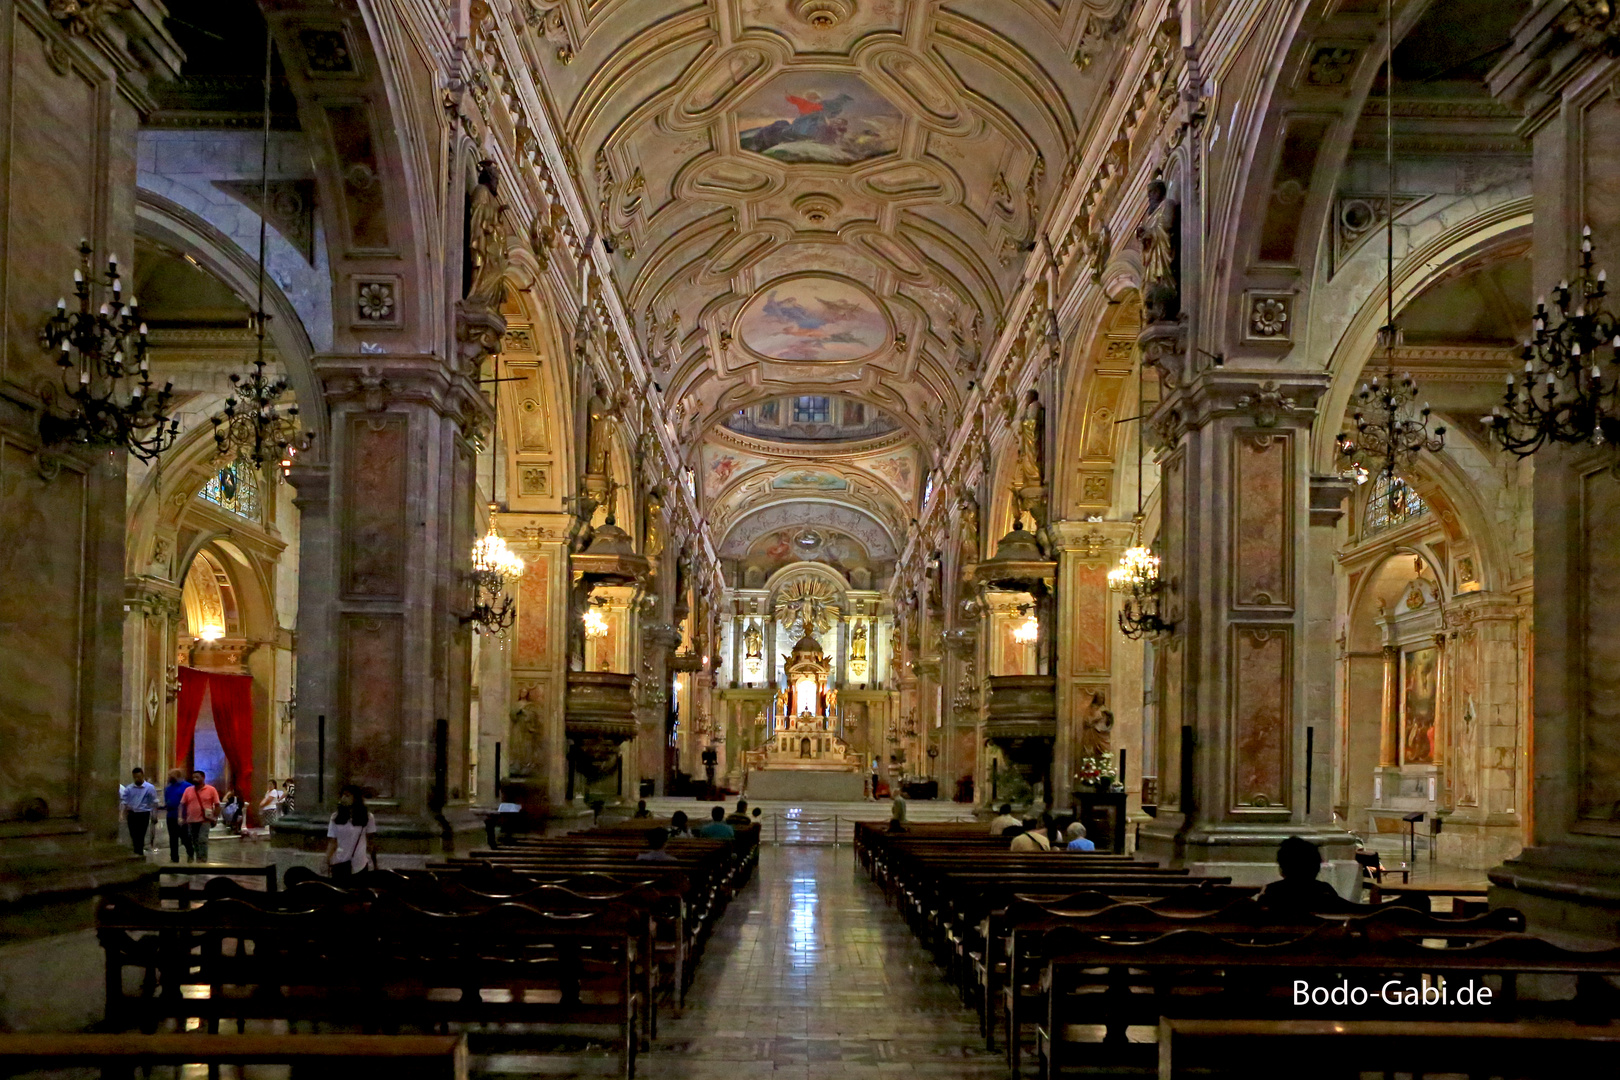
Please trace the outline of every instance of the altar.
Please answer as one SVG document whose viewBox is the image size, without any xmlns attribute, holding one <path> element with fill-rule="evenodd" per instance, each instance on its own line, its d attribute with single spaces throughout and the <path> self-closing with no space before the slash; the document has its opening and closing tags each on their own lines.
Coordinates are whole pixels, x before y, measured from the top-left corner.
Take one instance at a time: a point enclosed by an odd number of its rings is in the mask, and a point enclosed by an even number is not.
<svg viewBox="0 0 1620 1080">
<path fill-rule="evenodd" d="M 776 703 L 782 714 L 774 717 L 763 745 L 744 753 L 744 791 L 749 798 L 797 801 L 860 801 L 866 796 L 864 763 L 834 730 L 836 691 L 827 689 L 827 665 L 819 643 L 806 632 L 786 659 L 789 688 L 781 691 Z"/>
</svg>

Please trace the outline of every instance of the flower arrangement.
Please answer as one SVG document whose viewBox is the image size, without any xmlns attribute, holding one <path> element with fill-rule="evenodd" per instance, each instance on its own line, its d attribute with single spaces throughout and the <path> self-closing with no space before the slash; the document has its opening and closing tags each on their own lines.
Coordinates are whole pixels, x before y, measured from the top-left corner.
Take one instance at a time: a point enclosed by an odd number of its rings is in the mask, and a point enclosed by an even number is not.
<svg viewBox="0 0 1620 1080">
<path fill-rule="evenodd" d="M 1078 778 L 1085 783 L 1100 787 L 1111 786 L 1117 776 L 1117 769 L 1111 752 L 1105 752 L 1097 757 L 1086 757 L 1080 761 L 1078 769 Z"/>
</svg>

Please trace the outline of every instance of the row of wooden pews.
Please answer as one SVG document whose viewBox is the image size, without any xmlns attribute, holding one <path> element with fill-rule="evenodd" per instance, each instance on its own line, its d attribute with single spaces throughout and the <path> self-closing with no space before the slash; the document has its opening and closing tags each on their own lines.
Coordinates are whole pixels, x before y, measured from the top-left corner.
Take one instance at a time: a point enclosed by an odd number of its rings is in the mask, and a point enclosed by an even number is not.
<svg viewBox="0 0 1620 1080">
<path fill-rule="evenodd" d="M 150 906 L 124 898 L 106 898 L 98 910 L 98 934 L 106 954 L 107 1024 L 113 1030 L 218 1032 L 225 1022 L 275 1021 L 372 1033 L 410 1031 L 527 1033 L 601 1031 L 619 1044 L 623 1076 L 633 1077 L 639 1046 L 656 1036 L 659 1001 L 681 1004 L 696 958 L 729 899 L 748 877 L 757 858 L 757 828 L 742 828 L 734 841 L 679 838 L 667 843 L 668 861 L 642 861 L 649 821 L 627 828 L 608 828 L 524 842 L 411 870 L 369 871 L 337 883 L 294 867 L 278 892 L 254 890 L 223 876 L 205 882 L 201 904 Z M 126 971 L 136 971 L 138 990 L 126 993 Z"/>
<path fill-rule="evenodd" d="M 1012 854 L 1006 841 L 965 826 L 919 826 L 898 834 L 867 828 L 856 835 L 860 862 L 884 888 L 979 1013 L 988 1047 L 1002 1035 L 1012 1076 L 1021 1075 L 1026 1036 L 1032 1033 L 1044 1076 L 1056 1077 L 1066 1065 L 1149 1069 L 1157 1052 L 1168 1070 L 1169 1046 L 1152 1044 L 1162 1021 L 1278 1023 L 1351 1020 L 1390 1023 L 1483 1022 L 1507 1039 L 1510 1025 L 1538 1019 L 1564 1022 L 1563 1037 L 1584 1030 L 1597 1042 L 1615 1038 L 1620 950 L 1573 952 L 1525 933 L 1523 916 L 1509 908 L 1462 916 L 1430 913 L 1425 896 L 1377 906 L 1337 901 L 1306 910 L 1279 910 L 1225 879 L 1199 878 L 1109 856 L 1064 853 Z M 1225 1053 L 1202 1028 L 1198 1031 L 1197 1054 Z M 1194 1053 L 1183 1048 L 1181 1070 Z"/>
</svg>

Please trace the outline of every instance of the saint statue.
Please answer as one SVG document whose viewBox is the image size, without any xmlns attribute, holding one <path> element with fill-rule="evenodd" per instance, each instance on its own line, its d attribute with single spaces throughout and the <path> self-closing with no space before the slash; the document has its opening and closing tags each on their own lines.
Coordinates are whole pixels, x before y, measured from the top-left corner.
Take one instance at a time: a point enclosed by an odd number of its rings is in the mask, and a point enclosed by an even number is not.
<svg viewBox="0 0 1620 1080">
<path fill-rule="evenodd" d="M 587 443 L 587 475 L 611 477 L 611 447 L 617 424 L 618 401 L 616 397 L 599 385 L 589 402 L 589 421 Z"/>
<path fill-rule="evenodd" d="M 652 573 L 657 573 L 659 559 L 665 547 L 663 512 L 663 496 L 661 488 L 655 486 L 647 494 L 645 508 L 645 523 L 643 553 L 652 567 Z"/>
<path fill-rule="evenodd" d="M 761 628 L 757 620 L 750 620 L 746 626 L 744 632 L 745 657 L 751 658 L 762 656 L 763 636 Z"/>
<path fill-rule="evenodd" d="M 538 699 L 538 686 L 530 685 L 520 693 L 517 707 L 512 712 L 508 739 L 509 755 L 508 775 L 515 777 L 526 777 L 540 772 L 543 760 L 541 714 Z"/>
<path fill-rule="evenodd" d="M 776 698 L 776 706 L 778 716 L 786 716 L 789 705 L 789 691 L 785 686 L 777 692 Z"/>
<path fill-rule="evenodd" d="M 470 195 L 467 216 L 467 255 L 469 270 L 469 282 L 466 298 L 470 302 L 490 308 L 498 308 L 504 299 L 506 291 L 504 277 L 508 262 L 506 230 L 501 217 L 502 207 L 496 192 L 496 180 L 492 161 L 480 162 L 478 181 Z"/>
<path fill-rule="evenodd" d="M 1111 732 L 1114 725 L 1114 715 L 1106 706 L 1106 695 L 1104 691 L 1093 691 L 1090 703 L 1081 719 L 1081 729 L 1079 743 L 1079 757 L 1098 758 L 1109 751 L 1111 746 Z"/>
<path fill-rule="evenodd" d="M 959 505 L 958 532 L 961 542 L 961 557 L 959 561 L 959 568 L 965 571 L 968 565 L 978 561 L 980 552 L 979 521 L 979 509 L 977 500 L 971 492 L 965 492 L 960 496 Z"/>
<path fill-rule="evenodd" d="M 1155 177 L 1148 186 L 1148 208 L 1136 232 L 1142 249 L 1144 319 L 1148 322 L 1175 321 L 1179 314 L 1180 270 L 1179 231 L 1179 209 L 1177 201 L 1169 196 L 1167 186 L 1161 175 Z"/>
<path fill-rule="evenodd" d="M 852 634 L 850 648 L 850 660 L 865 662 L 868 658 L 868 633 L 865 622 L 855 624 Z"/>
<path fill-rule="evenodd" d="M 1021 487 L 1041 487 L 1044 482 L 1044 408 L 1040 402 L 1038 393 L 1033 387 L 1025 392 L 1016 422 L 1018 455 L 1017 485 Z"/>
</svg>

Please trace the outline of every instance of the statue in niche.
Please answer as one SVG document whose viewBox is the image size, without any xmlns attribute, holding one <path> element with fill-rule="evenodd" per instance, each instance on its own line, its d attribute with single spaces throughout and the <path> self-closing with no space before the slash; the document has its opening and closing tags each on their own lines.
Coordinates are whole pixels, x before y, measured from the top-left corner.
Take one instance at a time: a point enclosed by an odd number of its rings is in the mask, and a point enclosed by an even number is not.
<svg viewBox="0 0 1620 1080">
<path fill-rule="evenodd" d="M 651 573 L 657 575 L 659 559 L 665 548 L 663 513 L 663 493 L 661 488 L 656 486 L 649 490 L 646 497 L 643 553 L 651 565 Z"/>
<path fill-rule="evenodd" d="M 466 297 L 468 301 L 491 309 L 498 308 L 505 298 L 506 288 L 504 277 L 508 263 L 506 230 L 501 217 L 503 207 L 498 198 L 493 162 L 487 160 L 479 163 L 478 179 L 468 200 L 466 246 L 468 265 L 468 286 Z"/>
<path fill-rule="evenodd" d="M 961 557 L 959 561 L 959 569 L 965 571 L 968 565 L 978 561 L 980 552 L 979 525 L 979 509 L 977 500 L 971 492 L 965 492 L 960 496 L 959 505 L 958 531 L 961 539 Z"/>
<path fill-rule="evenodd" d="M 1148 322 L 1175 321 L 1179 315 L 1180 273 L 1179 228 L 1179 205 L 1171 195 L 1161 173 L 1153 178 L 1148 187 L 1148 208 L 1136 232 L 1142 251 L 1144 320 Z"/>
<path fill-rule="evenodd" d="M 747 624 L 744 631 L 744 639 L 745 657 L 750 658 L 762 656 L 763 640 L 763 633 L 757 620 L 750 620 Z"/>
<path fill-rule="evenodd" d="M 527 777 L 540 772 L 543 760 L 542 735 L 542 717 L 538 700 L 539 688 L 533 684 L 521 690 L 517 707 L 512 711 L 508 741 L 508 774 L 513 777 Z"/>
<path fill-rule="evenodd" d="M 1025 392 L 1016 420 L 1016 428 L 1018 452 L 1017 463 L 1017 486 L 1022 487 L 1038 487 L 1044 484 L 1045 463 L 1044 458 L 1044 406 L 1040 403 L 1038 391 L 1032 388 Z"/>
<path fill-rule="evenodd" d="M 858 661 L 864 663 L 868 660 L 868 631 L 864 622 L 857 622 L 853 630 L 850 645 L 850 662 Z"/>
<path fill-rule="evenodd" d="M 616 432 L 619 403 L 616 397 L 599 384 L 588 404 L 589 416 L 587 443 L 587 475 L 611 478 L 611 446 Z"/>
<path fill-rule="evenodd" d="M 1114 715 L 1106 706 L 1106 691 L 1100 689 L 1093 692 L 1090 702 L 1082 716 L 1079 743 L 1079 757 L 1097 758 L 1111 749 L 1111 732 L 1114 725 Z"/>
</svg>

